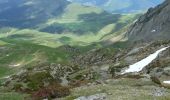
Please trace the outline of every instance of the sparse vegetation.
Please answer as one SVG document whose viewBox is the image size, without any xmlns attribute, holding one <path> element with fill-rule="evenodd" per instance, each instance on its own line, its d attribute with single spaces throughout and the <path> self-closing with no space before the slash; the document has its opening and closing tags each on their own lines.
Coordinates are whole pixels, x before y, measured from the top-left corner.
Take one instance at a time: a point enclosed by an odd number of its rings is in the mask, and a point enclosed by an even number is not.
<svg viewBox="0 0 170 100">
<path fill-rule="evenodd" d="M 61 84 L 54 83 L 56 84 L 53 84 L 43 88 L 41 88 L 32 94 L 32 97 L 37 100 L 38 99 L 42 99 L 49 98 L 50 99 L 55 98 L 59 98 L 64 97 L 69 95 L 70 93 L 69 87 L 65 87 L 60 85 Z"/>
<path fill-rule="evenodd" d="M 40 100 L 44 99 L 53 100 L 73 100 L 82 96 L 89 96 L 102 93 L 107 95 L 102 99 L 111 100 L 115 99 L 126 100 L 170 100 L 170 94 L 169 85 L 163 84 L 162 80 L 169 80 L 170 72 L 169 66 L 170 62 L 169 53 L 168 49 L 161 53 L 154 62 L 153 61 L 141 71 L 138 73 L 121 74 L 128 66 L 142 59 L 153 52 L 158 48 L 161 48 L 170 45 L 168 37 L 165 37 L 166 40 L 149 43 L 144 41 L 145 39 L 133 43 L 133 41 L 128 41 L 129 37 L 132 35 L 138 36 L 137 32 L 144 32 L 143 28 L 151 34 L 157 36 L 156 32 L 164 30 L 164 26 L 169 25 L 167 20 L 169 17 L 167 13 L 163 17 L 163 21 L 159 23 L 161 20 L 156 20 L 153 18 L 162 18 L 160 11 L 166 6 L 168 6 L 168 4 L 161 5 L 155 10 L 151 8 L 145 16 L 140 17 L 138 21 L 134 21 L 141 15 L 136 13 L 122 14 L 132 8 L 126 8 L 133 6 L 135 9 L 139 5 L 135 0 L 133 4 L 128 0 L 121 3 L 114 0 L 98 0 L 96 4 L 97 6 L 99 1 L 105 5 L 104 6 L 96 7 L 88 4 L 82 5 L 78 3 L 74 3 L 67 0 L 16 0 L 12 1 L 8 0 L 4 1 L 0 0 L 0 80 L 0 100 Z M 122 5 L 124 9 L 114 8 L 114 12 L 122 12 L 120 13 L 113 13 L 107 12 L 114 3 L 117 5 Z M 148 27 L 150 29 L 147 29 L 147 23 L 151 25 L 151 21 L 156 24 Z M 144 39 L 146 34 L 138 34 Z M 134 31 L 134 33 L 127 33 L 130 31 Z M 81 0 L 82 2 L 86 2 L 87 0 Z M 170 12 L 167 8 L 165 12 Z M 108 1 L 107 4 L 103 3 Z M 152 18 L 155 14 L 156 16 Z M 137 27 L 133 29 L 136 25 Z"/>
</svg>

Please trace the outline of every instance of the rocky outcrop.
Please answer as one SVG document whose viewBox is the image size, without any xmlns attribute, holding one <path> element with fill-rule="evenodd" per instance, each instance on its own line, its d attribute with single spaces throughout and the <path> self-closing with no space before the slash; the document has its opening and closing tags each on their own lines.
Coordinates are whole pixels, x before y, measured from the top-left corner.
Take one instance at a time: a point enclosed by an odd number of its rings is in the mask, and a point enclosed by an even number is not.
<svg viewBox="0 0 170 100">
<path fill-rule="evenodd" d="M 170 88 L 170 84 L 169 83 L 165 83 L 165 81 L 169 81 L 170 79 L 170 66 L 163 68 L 155 68 L 151 71 L 150 75 L 151 75 L 152 82 L 153 81 L 158 84 L 159 84 L 164 87 Z"/>
<path fill-rule="evenodd" d="M 102 48 L 100 49 L 94 49 L 82 54 L 78 55 L 79 56 L 75 56 L 72 58 L 72 62 L 78 65 L 84 66 L 91 65 L 99 65 L 106 64 L 110 63 L 114 61 L 114 53 L 116 53 L 111 51 L 113 50 L 109 49 L 106 49 Z"/>
<path fill-rule="evenodd" d="M 169 84 L 165 84 L 164 81 L 170 80 L 170 49 L 167 50 L 160 55 L 159 56 L 153 63 L 149 65 L 147 71 L 148 69 L 148 73 L 151 75 L 151 79 L 155 82 L 165 87 L 166 87 L 170 88 L 170 85 Z"/>
<path fill-rule="evenodd" d="M 99 93 L 101 94 L 97 94 L 89 96 L 83 96 L 76 99 L 73 100 L 107 100 L 106 96 L 107 98 L 107 94 L 105 93 Z"/>
<path fill-rule="evenodd" d="M 167 47 L 170 45 L 170 42 L 168 41 L 160 41 L 149 44 L 150 43 L 144 46 L 135 46 L 130 50 L 124 50 L 128 53 L 123 56 L 119 57 L 117 61 L 116 60 L 110 68 L 110 72 L 111 72 L 113 76 L 118 76 L 120 77 L 122 71 L 126 70 L 126 67 L 127 69 L 129 65 L 133 65 L 134 63 L 138 62 L 147 57 L 151 54 L 152 54 L 156 51 L 162 48 Z M 161 84 L 160 83 L 164 80 L 161 80 L 158 78 L 162 77 L 168 80 L 167 78 L 169 77 L 165 72 L 167 73 L 169 67 L 167 66 L 170 66 L 170 48 L 167 48 L 167 49 L 159 54 L 157 58 L 153 60 L 150 64 L 143 68 L 142 71 L 141 71 L 137 73 L 129 73 L 125 75 L 122 75 L 127 77 L 130 76 L 140 76 L 146 74 L 150 74 L 152 79 L 157 83 Z"/>
<path fill-rule="evenodd" d="M 168 0 L 166 0 L 163 4 L 159 5 L 158 6 L 154 8 L 150 8 L 147 13 L 140 17 L 130 28 L 127 32 L 126 34 L 130 41 L 135 41 L 139 42 L 140 41 L 144 42 L 156 40 L 169 40 L 170 38 L 170 6 L 170 1 Z"/>
</svg>

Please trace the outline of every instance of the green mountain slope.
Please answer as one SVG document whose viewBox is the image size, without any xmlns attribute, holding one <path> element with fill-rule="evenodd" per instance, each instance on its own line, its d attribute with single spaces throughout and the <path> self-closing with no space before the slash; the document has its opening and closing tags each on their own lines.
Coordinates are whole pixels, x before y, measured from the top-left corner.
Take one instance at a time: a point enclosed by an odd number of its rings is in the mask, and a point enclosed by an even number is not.
<svg viewBox="0 0 170 100">
<path fill-rule="evenodd" d="M 51 63 L 68 63 L 70 54 L 66 51 L 56 48 L 64 45 L 69 45 L 76 46 L 84 52 L 88 51 L 89 49 L 97 47 L 102 47 L 98 44 L 92 45 L 93 43 L 101 41 L 103 36 L 113 33 L 125 26 L 131 22 L 136 18 L 137 14 L 129 14 L 125 15 L 117 14 L 111 14 L 106 12 L 99 8 L 95 7 L 91 7 L 83 6 L 79 4 L 75 3 L 70 3 L 66 1 L 60 0 L 54 1 L 56 0 L 50 0 L 50 2 L 44 1 L 46 0 L 40 1 L 38 0 L 35 2 L 31 0 L 27 1 L 28 0 L 22 0 L 9 2 L 7 1 L 5 2 L 0 0 L 0 4 L 2 9 L 0 11 L 0 22 L 3 24 L 0 24 L 0 50 L 1 48 L 0 55 L 1 55 L 0 60 L 0 79 L 9 75 L 16 73 L 20 70 L 29 67 L 36 67 L 42 64 Z"/>
<path fill-rule="evenodd" d="M 52 18 L 58 16 L 63 13 L 64 8 L 70 3 L 65 0 L 48 0 L 50 1 L 44 0 L 14 0 L 10 1 L 6 0 L 5 2 L 1 2 L 3 1 L 1 0 L 0 5 L 0 19 L 1 23 L 0 27 L 5 27 L 3 26 L 12 27 L 16 27 L 21 29 L 22 28 L 31 28 L 35 27 L 40 24 L 45 22 L 50 18 Z"/>
<path fill-rule="evenodd" d="M 108 34 L 113 34 L 120 29 L 135 20 L 138 15 L 136 14 L 128 14 L 124 15 L 118 14 L 111 14 L 99 8 L 95 7 L 91 7 L 85 6 L 75 3 L 71 3 L 67 1 L 63 0 L 51 0 L 47 2 L 46 0 L 39 0 L 35 1 L 31 0 L 26 0 L 4 1 L 0 0 L 0 24 L 0 41 L 1 54 L 0 69 L 1 72 L 0 77 L 3 77 L 15 72 L 23 67 L 29 67 L 38 66 L 45 63 L 68 63 L 69 53 L 59 49 L 55 48 L 64 45 L 69 45 L 76 46 L 80 49 L 84 49 L 81 51 L 86 51 L 90 48 L 94 47 L 94 43 L 102 41 L 102 38 Z M 99 47 L 101 46 L 95 43 L 95 47 Z"/>
<path fill-rule="evenodd" d="M 84 6 L 76 3 L 71 3 L 67 1 L 61 0 L 51 0 L 48 2 L 44 1 L 40 1 L 38 0 L 35 2 L 31 0 L 28 1 L 24 0 L 20 0 L 16 2 L 2 2 L 0 3 L 3 7 L 7 7 L 9 9 L 2 9 L 0 13 L 0 22 L 2 23 L 0 27 L 0 33 L 1 38 L 5 38 L 25 40 L 29 41 L 33 43 L 54 47 L 60 46 L 65 44 L 74 45 L 87 45 L 91 43 L 100 41 L 100 39 L 104 36 L 108 34 L 111 34 L 119 30 L 136 19 L 137 14 L 128 14 L 124 15 L 120 14 L 111 14 L 99 8 L 95 7 Z M 10 14 L 10 17 L 8 13 L 8 12 L 12 12 L 16 14 Z M 7 6 L 11 5 L 11 7 Z"/>
<path fill-rule="evenodd" d="M 164 79 L 169 80 L 170 64 L 169 49 L 165 50 L 162 54 L 139 73 L 134 73 L 122 74 L 127 67 L 137 62 L 151 54 L 155 51 L 170 45 L 170 42 L 166 40 L 150 43 L 138 44 L 139 40 L 133 44 L 127 41 L 125 36 L 128 35 L 130 40 L 136 39 L 137 33 L 144 33 L 149 29 L 149 33 L 152 27 L 149 27 L 151 21 L 156 20 L 154 24 L 166 26 L 161 32 L 168 32 L 169 26 L 168 22 L 169 14 L 169 1 L 165 2 L 162 6 L 158 6 L 155 10 L 151 8 L 145 16 L 140 17 L 138 21 L 134 21 L 140 14 L 111 14 L 97 7 L 81 5 L 77 3 L 73 3 L 63 0 L 16 0 L 9 2 L 10 0 L 4 1 L 0 0 L 0 23 L 2 23 L 0 27 L 0 100 L 41 100 L 45 99 L 68 100 L 72 100 L 83 97 L 93 97 L 93 95 L 97 94 L 97 100 L 100 99 L 100 93 L 105 94 L 101 99 L 111 100 L 115 98 L 125 99 L 129 100 L 133 99 L 146 100 L 154 99 L 169 100 L 170 96 L 170 90 L 161 84 L 159 83 Z M 144 31 L 140 31 L 142 26 Z M 154 33 L 159 33 L 155 29 Z M 165 20 L 158 20 L 159 18 Z M 9 11 L 12 14 L 8 14 Z M 162 14 L 167 16 L 161 16 Z M 155 26 L 152 23 L 151 26 Z M 132 23 L 133 25 L 129 27 Z"/>
<path fill-rule="evenodd" d="M 21 69 L 26 68 L 36 67 L 40 65 L 45 64 L 43 65 L 50 63 L 62 63 L 66 64 L 68 63 L 69 53 L 61 49 L 53 48 L 45 46 L 34 44 L 31 43 L 23 40 L 23 41 L 18 40 L 6 39 L 1 39 L 0 44 L 0 50 L 1 48 L 0 55 L 0 79 L 3 77 L 13 74 L 16 72 L 20 71 Z"/>
<path fill-rule="evenodd" d="M 153 7 L 163 2 L 165 0 L 69 0 L 67 1 L 78 2 L 84 5 L 91 6 L 97 6 L 106 10 L 107 11 L 114 13 L 132 13 L 132 12 L 134 13 L 144 11 L 151 7 Z"/>
</svg>

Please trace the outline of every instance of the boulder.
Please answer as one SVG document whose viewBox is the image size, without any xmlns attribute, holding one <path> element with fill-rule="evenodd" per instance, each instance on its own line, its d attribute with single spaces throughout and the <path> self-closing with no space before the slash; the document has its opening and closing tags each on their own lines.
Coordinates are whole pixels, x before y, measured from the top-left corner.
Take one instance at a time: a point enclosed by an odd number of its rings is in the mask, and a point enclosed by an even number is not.
<svg viewBox="0 0 170 100">
<path fill-rule="evenodd" d="M 97 94 L 89 96 L 82 96 L 76 99 L 73 100 L 108 100 L 106 98 L 107 94 L 105 93 L 99 93 L 101 94 Z"/>
<path fill-rule="evenodd" d="M 170 83 L 166 82 L 166 81 L 170 80 L 170 72 L 169 74 L 170 70 L 170 66 L 163 68 L 155 68 L 151 71 L 150 76 L 151 74 L 151 79 L 156 83 L 161 84 L 159 85 L 163 86 L 167 88 L 170 88 Z"/>
</svg>

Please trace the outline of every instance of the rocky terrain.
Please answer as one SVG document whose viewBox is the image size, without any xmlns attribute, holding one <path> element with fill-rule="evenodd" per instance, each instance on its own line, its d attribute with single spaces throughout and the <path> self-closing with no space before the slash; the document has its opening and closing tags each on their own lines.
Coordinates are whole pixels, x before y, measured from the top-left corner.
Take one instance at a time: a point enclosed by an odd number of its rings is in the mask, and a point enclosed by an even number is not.
<svg viewBox="0 0 170 100">
<path fill-rule="evenodd" d="M 14 97 L 17 100 L 115 100 L 133 100 L 170 100 L 170 59 L 169 18 L 170 4 L 169 0 L 166 0 L 164 3 L 154 8 L 149 9 L 147 13 L 142 16 L 128 28 L 127 32 L 123 33 L 129 39 L 126 41 L 121 41 L 105 45 L 101 42 L 93 43 L 89 45 L 77 46 L 64 45 L 56 47 L 50 47 L 33 43 L 28 41 L 20 41 L 9 38 L 1 38 L 0 45 L 0 64 L 4 69 L 0 71 L 5 74 L 0 74 L 0 99 L 5 100 L 13 100 Z M 145 61 L 146 58 L 150 58 L 151 55 L 151 61 L 143 63 L 148 63 L 139 70 L 137 71 L 127 71 L 133 65 L 136 69 L 142 64 L 137 62 Z"/>
<path fill-rule="evenodd" d="M 150 8 L 147 13 L 142 16 L 133 24 L 129 30 L 128 29 L 127 36 L 128 36 L 130 40 L 135 41 L 140 41 L 145 42 L 159 40 L 168 40 L 170 37 L 169 33 L 170 31 L 169 26 L 170 28 L 170 15 L 169 17 L 170 9 L 170 1 L 168 0 L 167 0 L 162 4 L 160 5 L 155 8 Z"/>
<path fill-rule="evenodd" d="M 118 0 L 120 1 L 116 0 L 101 0 L 103 1 L 99 0 L 69 0 L 67 1 L 77 2 L 87 6 L 97 6 L 104 9 L 109 12 L 116 13 L 134 13 L 139 12 L 145 10 L 146 10 L 150 7 L 153 7 L 157 5 L 158 4 L 162 3 L 165 0 L 148 0 L 150 1 L 146 0 L 139 1 L 133 0 Z M 142 5 L 141 3 L 142 1 Z"/>
<path fill-rule="evenodd" d="M 159 41 L 157 42 L 149 43 L 145 44 L 137 45 L 132 48 L 128 48 L 120 50 L 113 50 L 110 48 L 107 49 L 103 48 L 90 51 L 84 54 L 74 55 L 70 63 L 66 64 L 44 63 L 38 66 L 30 68 L 25 69 L 25 68 L 16 74 L 11 76 L 7 79 L 5 83 L 3 83 L 4 89 L 7 88 L 11 90 L 28 94 L 31 94 L 33 99 L 54 98 L 59 98 L 63 97 L 68 96 L 67 98 L 71 98 L 70 95 L 74 89 L 85 88 L 91 87 L 100 89 L 100 85 L 103 85 L 103 88 L 110 87 L 115 88 L 110 84 L 118 84 L 117 81 L 131 80 L 133 84 L 132 85 L 148 86 L 144 84 L 134 83 L 133 82 L 139 80 L 143 83 L 143 80 L 148 81 L 145 83 L 153 86 L 152 89 L 156 89 L 155 95 L 160 95 L 160 98 L 164 97 L 169 98 L 169 93 L 167 89 L 170 85 L 163 82 L 168 81 L 170 76 L 169 74 L 170 58 L 169 59 L 170 53 L 170 48 L 160 53 L 158 57 L 138 73 L 129 73 L 122 75 L 122 71 L 130 65 L 143 59 L 149 55 L 162 48 L 170 45 L 170 41 Z M 97 93 L 96 95 L 87 97 L 79 97 L 75 100 L 89 100 L 89 98 L 97 98 L 102 100 L 106 100 L 111 97 L 115 95 L 106 90 L 99 91 L 95 89 L 92 93 Z M 80 50 L 75 50 L 71 47 L 63 47 L 69 50 L 76 52 Z M 126 82 L 121 85 L 119 86 L 125 86 Z M 105 93 L 103 94 L 98 96 L 98 93 Z M 160 89 L 160 94 L 158 93 Z M 137 88 L 136 86 L 133 88 Z M 160 87 L 162 87 L 162 91 Z M 133 91 L 137 91 L 136 89 Z M 73 97 L 74 98 L 78 96 Z M 131 88 L 133 87 L 128 87 Z M 141 93 L 137 94 L 138 95 Z M 84 95 L 79 95 L 80 96 Z M 68 99 L 71 100 L 73 99 Z M 90 99 L 93 100 L 95 99 Z"/>
</svg>

